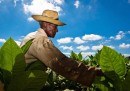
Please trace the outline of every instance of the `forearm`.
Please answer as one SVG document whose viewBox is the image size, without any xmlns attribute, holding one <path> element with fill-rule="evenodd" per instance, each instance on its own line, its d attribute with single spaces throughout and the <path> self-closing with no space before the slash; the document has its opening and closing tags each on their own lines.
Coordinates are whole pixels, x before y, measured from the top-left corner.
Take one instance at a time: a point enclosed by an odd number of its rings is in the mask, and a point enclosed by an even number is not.
<svg viewBox="0 0 130 91">
<path fill-rule="evenodd" d="M 50 65 L 48 65 L 51 69 L 63 76 L 70 80 L 72 80 L 81 84 L 84 85 L 88 86 L 91 85 L 96 75 L 96 72 L 94 66 L 93 68 L 91 67 L 86 66 L 82 63 L 80 62 L 79 64 L 78 62 L 66 57 L 61 58 L 63 59 L 57 60 L 59 59 L 51 60 Z"/>
</svg>

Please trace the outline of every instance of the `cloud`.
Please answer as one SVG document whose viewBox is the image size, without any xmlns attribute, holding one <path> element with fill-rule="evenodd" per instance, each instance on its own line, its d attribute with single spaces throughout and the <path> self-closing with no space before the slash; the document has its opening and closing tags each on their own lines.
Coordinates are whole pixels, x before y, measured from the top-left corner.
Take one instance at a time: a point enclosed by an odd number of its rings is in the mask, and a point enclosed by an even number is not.
<svg viewBox="0 0 130 91">
<path fill-rule="evenodd" d="M 77 49 L 79 49 L 81 51 L 85 51 L 91 48 L 89 46 L 85 46 L 81 45 L 82 46 L 78 46 Z"/>
<path fill-rule="evenodd" d="M 84 41 L 80 38 L 80 37 L 76 37 L 74 40 L 75 43 L 78 44 L 82 44 L 86 42 Z"/>
<path fill-rule="evenodd" d="M 87 55 L 88 56 L 95 55 L 95 52 L 81 52 L 81 53 L 84 59 Z"/>
<path fill-rule="evenodd" d="M 128 0 L 128 3 L 130 3 L 130 0 Z"/>
<path fill-rule="evenodd" d="M 69 57 L 70 57 L 71 53 L 69 52 L 63 52 L 63 54 L 64 54 Z"/>
<path fill-rule="evenodd" d="M 58 12 L 62 11 L 62 8 L 60 6 L 63 4 L 64 0 L 49 0 L 51 1 L 47 0 L 32 0 L 31 4 L 27 4 L 23 3 L 23 5 L 24 13 L 28 15 L 28 14 L 32 14 L 30 15 L 34 14 L 41 15 L 43 11 L 43 10 L 47 9 L 52 10 L 54 10 Z M 29 18 L 28 20 L 30 20 Z"/>
<path fill-rule="evenodd" d="M 20 0 L 15 0 L 13 1 L 14 3 L 14 7 L 16 7 L 17 1 L 18 1 Z"/>
<path fill-rule="evenodd" d="M 130 31 L 128 31 L 128 34 L 130 34 Z"/>
<path fill-rule="evenodd" d="M 2 1 L 0 0 L 0 4 Z"/>
<path fill-rule="evenodd" d="M 78 8 L 80 4 L 79 0 L 76 0 L 74 4 L 75 7 Z"/>
<path fill-rule="evenodd" d="M 127 44 L 123 43 L 118 46 L 121 48 L 130 48 L 130 44 Z"/>
<path fill-rule="evenodd" d="M 60 46 L 60 48 L 62 48 L 64 50 L 73 50 L 73 47 L 71 46 Z"/>
<path fill-rule="evenodd" d="M 57 40 L 58 43 L 61 44 L 66 44 L 72 42 L 72 39 L 74 38 L 68 37 L 64 38 L 62 38 Z"/>
<path fill-rule="evenodd" d="M 111 45 L 107 46 L 113 49 L 115 48 L 115 47 Z"/>
<path fill-rule="evenodd" d="M 31 17 L 29 17 L 28 20 L 30 22 L 35 20 Z"/>
<path fill-rule="evenodd" d="M 21 41 L 16 41 L 15 39 L 15 41 L 20 47 Z"/>
<path fill-rule="evenodd" d="M 117 35 L 115 37 L 113 36 L 109 37 L 111 38 L 109 39 L 120 40 L 124 37 L 126 33 L 122 31 L 119 31 Z"/>
<path fill-rule="evenodd" d="M 4 2 L 2 1 L 4 0 L 0 0 L 0 3 Z"/>
<path fill-rule="evenodd" d="M 98 50 L 102 49 L 103 45 L 100 45 L 96 46 L 92 46 L 92 50 Z"/>
<path fill-rule="evenodd" d="M 92 41 L 101 40 L 103 37 L 99 35 L 92 34 L 88 35 L 85 34 L 82 38 L 84 40 Z"/>
<path fill-rule="evenodd" d="M 62 5 L 64 1 L 65 0 L 54 0 L 58 5 Z"/>
<path fill-rule="evenodd" d="M 4 39 L 0 39 L 0 43 L 3 43 L 7 41 Z"/>
<path fill-rule="evenodd" d="M 126 57 L 130 56 L 130 54 L 122 54 Z"/>
</svg>

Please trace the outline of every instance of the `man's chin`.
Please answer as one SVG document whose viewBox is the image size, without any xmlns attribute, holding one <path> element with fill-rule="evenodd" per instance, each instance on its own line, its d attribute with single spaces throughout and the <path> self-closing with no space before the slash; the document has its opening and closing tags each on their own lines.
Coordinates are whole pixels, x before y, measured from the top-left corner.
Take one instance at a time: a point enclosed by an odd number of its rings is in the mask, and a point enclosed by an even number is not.
<svg viewBox="0 0 130 91">
<path fill-rule="evenodd" d="M 56 35 L 52 36 L 50 36 L 48 37 L 54 38 L 55 36 Z"/>
</svg>

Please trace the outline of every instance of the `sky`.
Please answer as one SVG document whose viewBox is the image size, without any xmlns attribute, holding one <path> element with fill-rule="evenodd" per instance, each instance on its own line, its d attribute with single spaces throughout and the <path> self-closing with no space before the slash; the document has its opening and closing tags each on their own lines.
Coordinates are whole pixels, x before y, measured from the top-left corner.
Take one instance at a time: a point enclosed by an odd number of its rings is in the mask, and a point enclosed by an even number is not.
<svg viewBox="0 0 130 91">
<path fill-rule="evenodd" d="M 130 56 L 130 0 L 0 0 L 0 48 L 6 41 L 6 40 L 12 37 L 16 42 L 19 45 L 25 36 L 30 33 L 37 31 L 39 27 L 39 26 L 38 22 L 37 22 L 31 18 L 31 15 L 41 15 L 44 10 L 48 9 L 57 11 L 59 15 L 59 20 L 65 23 L 67 25 L 63 26 L 59 26 L 58 28 L 59 32 L 56 34 L 55 38 L 51 38 L 51 39 L 56 47 L 60 50 L 66 55 L 70 55 L 70 52 L 73 51 L 77 53 L 81 52 L 83 56 L 93 55 L 99 50 L 104 46 L 102 45 L 108 46 L 112 48 L 118 52 L 126 56 Z"/>
</svg>

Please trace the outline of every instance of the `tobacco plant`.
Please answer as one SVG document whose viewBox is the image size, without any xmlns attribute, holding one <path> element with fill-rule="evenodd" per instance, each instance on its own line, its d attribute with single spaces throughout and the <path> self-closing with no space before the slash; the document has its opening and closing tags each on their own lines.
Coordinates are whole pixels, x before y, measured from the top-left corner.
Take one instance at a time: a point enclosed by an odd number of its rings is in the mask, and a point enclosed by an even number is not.
<svg viewBox="0 0 130 91">
<path fill-rule="evenodd" d="M 0 79 L 1 81 L 4 85 L 4 90 L 7 91 L 62 91 L 66 89 L 72 90 L 75 91 L 129 91 L 130 89 L 130 84 L 130 60 L 129 58 L 125 58 L 124 56 L 113 49 L 109 48 L 110 47 L 105 46 L 100 50 L 98 50 L 96 54 L 93 56 L 94 55 L 89 56 L 85 56 L 87 57 L 83 59 L 82 52 L 78 53 L 78 54 L 72 51 L 70 57 L 71 58 L 77 61 L 80 61 L 87 65 L 101 68 L 105 76 L 97 77 L 96 78 L 92 85 L 89 87 L 82 86 L 81 84 L 68 80 L 67 79 L 51 70 L 52 69 L 47 68 L 47 71 L 43 70 L 43 65 L 44 64 L 39 61 L 36 62 L 31 64 L 32 65 L 27 66 L 25 62 L 24 55 L 26 53 L 25 49 L 30 47 L 28 43 L 24 48 L 20 48 L 15 42 L 12 38 L 9 38 L 3 45 L 0 49 Z"/>
</svg>

